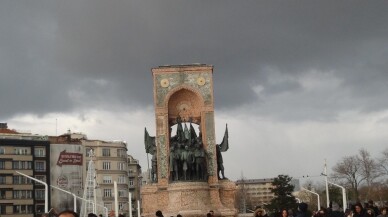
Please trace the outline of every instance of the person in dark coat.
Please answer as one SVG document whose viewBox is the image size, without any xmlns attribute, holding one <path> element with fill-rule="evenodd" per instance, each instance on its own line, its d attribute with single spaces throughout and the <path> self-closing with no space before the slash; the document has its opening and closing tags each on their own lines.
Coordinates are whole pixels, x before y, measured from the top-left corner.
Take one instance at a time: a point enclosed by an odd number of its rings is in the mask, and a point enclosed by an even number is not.
<svg viewBox="0 0 388 217">
<path fill-rule="evenodd" d="M 303 203 L 299 203 L 298 206 L 298 212 L 296 216 L 297 217 L 308 217 L 307 212 L 308 206 L 307 204 L 302 202 Z"/>
<path fill-rule="evenodd" d="M 366 217 L 365 210 L 364 211 L 363 207 L 361 203 L 357 203 L 354 205 L 353 216 L 354 217 Z"/>
<path fill-rule="evenodd" d="M 382 212 L 380 212 L 381 214 L 376 217 L 388 217 L 387 210 L 388 208 L 387 207 L 383 207 L 380 211 Z"/>
<path fill-rule="evenodd" d="M 372 209 L 375 216 L 378 216 L 380 213 L 378 207 L 374 204 L 373 200 L 369 200 L 368 203 L 368 208 L 371 208 Z"/>
<path fill-rule="evenodd" d="M 340 210 L 339 205 L 337 203 L 333 203 L 332 206 L 332 210 L 329 215 L 331 217 L 343 217 L 345 216 L 344 212 Z"/>
<path fill-rule="evenodd" d="M 159 210 L 158 211 L 157 210 L 155 214 L 156 216 L 157 217 L 164 217 L 161 211 Z"/>
</svg>

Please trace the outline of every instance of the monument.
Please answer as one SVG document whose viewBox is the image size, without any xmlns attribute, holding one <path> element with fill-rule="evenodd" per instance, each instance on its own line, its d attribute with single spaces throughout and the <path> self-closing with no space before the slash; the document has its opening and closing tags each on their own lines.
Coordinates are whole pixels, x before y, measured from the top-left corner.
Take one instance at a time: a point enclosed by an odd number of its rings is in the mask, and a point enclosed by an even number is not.
<svg viewBox="0 0 388 217">
<path fill-rule="evenodd" d="M 156 135 L 151 137 L 145 129 L 145 148 L 147 153 L 152 155 L 151 162 L 150 184 L 143 185 L 141 189 L 142 201 L 141 215 L 145 217 L 155 216 L 156 210 L 161 210 L 165 216 L 175 216 L 179 213 L 185 217 L 205 216 L 208 211 L 213 210 L 216 216 L 236 216 L 235 200 L 236 186 L 234 182 L 230 181 L 225 177 L 221 152 L 227 151 L 229 147 L 228 140 L 228 130 L 226 125 L 224 137 L 220 144 L 216 144 L 214 116 L 213 73 L 213 66 L 201 64 L 183 65 L 162 66 L 152 69 L 154 85 L 154 99 L 156 126 Z"/>
</svg>

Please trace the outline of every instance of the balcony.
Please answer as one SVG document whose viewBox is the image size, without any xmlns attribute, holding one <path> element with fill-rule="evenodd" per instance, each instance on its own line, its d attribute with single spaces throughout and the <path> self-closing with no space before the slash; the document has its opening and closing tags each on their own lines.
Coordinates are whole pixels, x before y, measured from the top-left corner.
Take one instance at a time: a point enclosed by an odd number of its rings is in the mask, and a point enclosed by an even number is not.
<svg viewBox="0 0 388 217">
<path fill-rule="evenodd" d="M 137 174 L 135 173 L 130 173 L 127 175 L 131 178 L 136 178 L 137 176 Z"/>
</svg>

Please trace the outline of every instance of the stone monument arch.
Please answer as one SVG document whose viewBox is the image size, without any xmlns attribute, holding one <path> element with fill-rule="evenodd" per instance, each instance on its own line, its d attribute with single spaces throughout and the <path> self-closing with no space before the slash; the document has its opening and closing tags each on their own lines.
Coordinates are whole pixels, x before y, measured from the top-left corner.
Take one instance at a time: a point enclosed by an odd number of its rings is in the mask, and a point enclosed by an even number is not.
<svg viewBox="0 0 388 217">
<path fill-rule="evenodd" d="M 167 216 L 175 216 L 179 213 L 185 216 L 204 216 L 210 210 L 214 210 L 217 216 L 235 216 L 237 212 L 234 202 L 236 187 L 234 183 L 226 179 L 219 180 L 217 169 L 217 156 L 215 136 L 213 84 L 213 66 L 201 64 L 183 65 L 162 66 L 152 69 L 154 88 L 154 99 L 156 126 L 156 136 L 145 138 L 147 150 L 147 141 L 152 140 L 156 151 L 152 153 L 157 167 L 157 177 L 153 179 L 153 183 L 142 187 L 142 216 L 154 216 L 157 210 L 161 210 Z M 199 126 L 199 132 L 198 136 L 192 129 L 192 123 Z M 173 137 L 171 131 L 173 125 L 177 125 L 177 134 Z M 183 127 L 182 123 L 189 123 L 190 131 L 187 126 Z"/>
<path fill-rule="evenodd" d="M 204 105 L 203 99 L 200 93 L 195 89 L 187 85 L 182 85 L 182 86 L 175 88 L 169 92 L 166 97 L 166 106 L 168 110 L 168 115 L 170 123 L 175 120 L 179 115 L 184 122 L 188 122 L 190 117 L 194 123 L 200 123 L 201 111 L 203 111 Z"/>
</svg>

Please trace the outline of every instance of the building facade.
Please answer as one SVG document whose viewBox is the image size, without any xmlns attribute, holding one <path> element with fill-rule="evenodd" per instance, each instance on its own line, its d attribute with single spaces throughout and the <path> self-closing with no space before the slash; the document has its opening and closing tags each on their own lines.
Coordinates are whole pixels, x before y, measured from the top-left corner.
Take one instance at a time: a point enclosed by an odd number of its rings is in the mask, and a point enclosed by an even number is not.
<svg viewBox="0 0 388 217">
<path fill-rule="evenodd" d="M 45 210 L 45 186 L 21 174 L 46 182 L 50 186 L 50 145 L 47 136 L 33 135 L 30 133 L 20 133 L 14 130 L 9 130 L 6 123 L 1 123 L 0 126 L 0 215 L 3 217 L 32 217 L 41 216 Z M 50 191 L 47 198 L 50 202 Z"/>
<path fill-rule="evenodd" d="M 262 207 L 267 204 L 269 204 L 272 199 L 274 195 L 271 191 L 273 187 L 272 183 L 274 179 L 268 178 L 270 179 L 245 179 L 236 181 L 238 192 L 238 205 L 241 212 L 248 211 L 254 210 L 258 207 Z"/>
<path fill-rule="evenodd" d="M 114 188 L 114 181 L 117 181 L 118 199 L 118 212 L 129 217 L 129 200 L 132 204 L 132 215 L 137 217 L 137 201 L 140 200 L 141 170 L 138 160 L 128 154 L 127 144 L 122 141 L 112 141 L 90 140 L 83 133 L 68 133 L 58 136 L 49 136 L 33 135 L 29 133 L 22 133 L 8 129 L 7 124 L 0 123 L 0 217 L 40 217 L 45 211 L 45 186 L 16 172 L 17 171 L 47 183 L 49 187 L 48 209 L 54 214 L 69 209 L 81 213 L 87 183 L 88 164 L 91 160 L 94 164 L 94 178 L 96 185 L 95 198 L 96 208 L 95 213 L 104 215 L 111 214 L 115 211 Z M 93 150 L 93 157 L 89 156 L 90 150 Z"/>
<path fill-rule="evenodd" d="M 257 207 L 264 207 L 265 205 L 270 203 L 275 196 L 272 192 L 273 187 L 272 182 L 275 180 L 272 178 L 268 178 L 264 179 L 244 179 L 236 181 L 237 186 L 238 190 L 238 206 L 241 212 L 245 213 L 246 212 L 254 211 Z M 300 186 L 299 179 L 292 179 L 290 184 L 294 186 L 294 193 L 300 191 Z"/>
<path fill-rule="evenodd" d="M 53 209 L 57 212 L 69 209 L 79 213 L 82 201 L 76 197 L 76 207 L 74 207 L 74 199 L 73 195 L 65 192 L 70 192 L 81 198 L 83 197 L 84 173 L 85 162 L 84 147 L 81 141 L 87 139 L 85 134 L 79 133 L 71 133 L 69 130 L 68 133 L 58 136 L 49 136 L 50 146 L 50 163 L 51 171 L 50 178 L 52 185 L 51 192 L 52 196 L 51 205 Z"/>
<path fill-rule="evenodd" d="M 88 162 L 92 159 L 95 166 L 97 187 L 96 196 L 97 198 L 101 198 L 101 202 L 99 205 L 107 208 L 109 212 L 115 210 L 114 191 L 114 181 L 117 181 L 118 199 L 118 212 L 125 214 L 129 212 L 129 185 L 128 167 L 127 144 L 122 141 L 112 141 L 90 140 L 83 140 L 82 143 L 85 148 L 86 160 Z M 97 209 L 98 210 L 96 214 L 103 214 L 105 210 Z M 93 150 L 94 156 L 89 157 L 90 150 Z M 86 174 L 88 169 L 86 165 L 84 174 Z"/>
<path fill-rule="evenodd" d="M 139 165 L 139 161 L 132 156 L 128 154 L 128 177 L 129 193 L 131 193 L 132 217 L 138 217 L 137 203 L 140 199 L 140 189 L 142 182 L 142 175 L 141 166 Z"/>
</svg>

